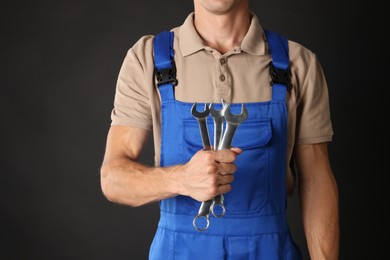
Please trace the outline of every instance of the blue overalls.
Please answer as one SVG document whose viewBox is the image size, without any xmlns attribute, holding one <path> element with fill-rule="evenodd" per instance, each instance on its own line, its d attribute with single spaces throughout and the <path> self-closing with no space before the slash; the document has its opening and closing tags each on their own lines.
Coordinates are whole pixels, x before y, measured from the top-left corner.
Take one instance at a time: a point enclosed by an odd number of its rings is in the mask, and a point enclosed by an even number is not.
<svg viewBox="0 0 390 260">
<path fill-rule="evenodd" d="M 286 187 L 287 106 L 286 108 L 287 74 L 289 63 L 287 39 L 270 31 L 266 31 L 267 39 L 272 57 L 271 76 L 274 80 L 272 86 L 272 100 L 265 102 L 245 103 L 248 111 L 248 119 L 239 126 L 232 145 L 243 149 L 243 153 L 236 158 L 237 170 L 231 191 L 225 194 L 226 215 L 221 218 L 216 218 L 210 215 L 210 226 L 206 231 L 200 232 L 194 229 L 192 222 L 198 211 L 201 203 L 187 196 L 178 196 L 160 201 L 160 218 L 155 236 L 150 249 L 149 259 L 154 260 L 159 259 L 164 260 L 177 259 L 181 260 L 234 259 L 274 260 L 287 259 L 302 259 L 299 250 L 291 238 L 286 217 L 287 196 Z M 162 134 L 161 149 L 161 166 L 166 166 L 186 163 L 202 146 L 198 124 L 190 112 L 193 104 L 174 100 L 175 71 L 173 57 L 173 32 L 164 32 L 154 37 L 154 55 L 158 81 L 158 87 L 161 97 Z M 231 104 L 231 113 L 240 113 L 242 104 Z M 211 118 L 207 125 L 211 134 L 213 130 L 213 122 Z M 217 104 L 217 109 L 221 109 L 221 104 Z M 211 143 L 214 137 L 210 134 Z"/>
</svg>

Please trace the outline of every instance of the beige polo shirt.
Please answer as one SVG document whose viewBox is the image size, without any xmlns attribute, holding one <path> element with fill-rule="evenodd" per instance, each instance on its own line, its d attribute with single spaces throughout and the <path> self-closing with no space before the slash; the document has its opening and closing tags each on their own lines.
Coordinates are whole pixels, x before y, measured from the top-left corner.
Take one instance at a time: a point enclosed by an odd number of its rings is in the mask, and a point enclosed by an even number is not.
<svg viewBox="0 0 390 260">
<path fill-rule="evenodd" d="M 173 28 L 174 36 L 174 47 L 178 84 L 175 88 L 175 99 L 186 102 L 219 102 L 223 98 L 228 102 L 234 103 L 266 101 L 271 99 L 272 89 L 270 85 L 269 64 L 271 60 L 263 30 L 256 15 L 252 14 L 250 27 L 241 44 L 225 54 L 219 52 L 205 45 L 195 28 L 193 23 L 194 13 L 191 13 L 180 27 Z M 294 179 L 291 166 L 293 149 L 295 144 L 310 144 L 331 141 L 333 134 L 330 115 L 327 84 L 321 67 L 316 55 L 306 48 L 296 42 L 288 41 L 292 76 L 291 80 L 292 86 L 287 96 L 288 116 L 287 180 L 287 185 L 290 195 L 293 189 Z M 111 116 L 112 125 L 122 125 L 138 127 L 153 131 L 156 166 L 160 163 L 161 122 L 160 112 L 161 104 L 158 90 L 155 83 L 153 56 L 153 35 L 148 35 L 139 39 L 129 50 L 123 62 L 117 81 L 114 105 Z"/>
</svg>

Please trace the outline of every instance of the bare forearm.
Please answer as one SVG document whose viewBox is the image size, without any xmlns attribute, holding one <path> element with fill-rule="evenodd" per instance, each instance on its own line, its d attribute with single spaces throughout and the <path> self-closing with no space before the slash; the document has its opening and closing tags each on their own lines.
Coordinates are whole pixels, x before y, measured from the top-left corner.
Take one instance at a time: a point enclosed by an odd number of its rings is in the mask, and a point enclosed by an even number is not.
<svg viewBox="0 0 390 260">
<path fill-rule="evenodd" d="M 178 195 L 180 188 L 180 183 L 176 181 L 175 176 L 176 172 L 180 166 L 174 166 L 165 168 L 159 167 L 149 167 L 128 159 L 122 158 L 109 163 L 103 164 L 101 171 L 101 183 L 103 192 L 109 201 L 132 206 L 138 206 Z"/>
<path fill-rule="evenodd" d="M 339 229 L 338 206 L 338 193 L 337 186 L 332 174 L 324 174 L 320 180 L 316 180 L 312 182 L 308 181 L 304 181 L 300 183 L 300 193 L 302 208 L 303 223 L 309 251 L 312 260 L 337 260 L 339 251 Z"/>
<path fill-rule="evenodd" d="M 107 157 L 103 164 L 101 171 L 101 183 L 103 192 L 109 201 L 132 206 L 139 206 L 151 202 L 160 200 L 178 195 L 189 196 L 199 201 L 205 201 L 214 197 L 219 194 L 229 192 L 231 188 L 230 184 L 234 179 L 233 174 L 237 168 L 233 163 L 237 155 L 241 153 L 241 149 L 233 148 L 229 150 L 213 151 L 206 151 L 200 150 L 186 164 L 167 167 L 148 167 L 126 157 L 114 155 Z"/>
</svg>

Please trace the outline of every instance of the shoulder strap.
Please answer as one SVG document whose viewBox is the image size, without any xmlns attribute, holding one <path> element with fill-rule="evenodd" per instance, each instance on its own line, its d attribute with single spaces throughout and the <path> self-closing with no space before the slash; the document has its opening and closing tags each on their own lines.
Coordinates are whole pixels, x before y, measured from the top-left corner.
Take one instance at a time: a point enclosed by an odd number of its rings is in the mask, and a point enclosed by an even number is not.
<svg viewBox="0 0 390 260">
<path fill-rule="evenodd" d="M 268 42 L 269 46 L 269 50 L 272 58 L 270 65 L 271 85 L 273 86 L 273 99 L 285 100 L 285 95 L 286 90 L 290 87 L 290 80 L 291 76 L 290 70 L 289 51 L 287 38 L 279 34 L 269 30 L 265 30 L 266 38 Z"/>
<path fill-rule="evenodd" d="M 289 54 L 288 43 L 287 39 L 283 36 L 279 34 L 272 31 L 266 30 L 265 29 L 266 38 L 268 42 L 270 47 L 270 51 L 272 58 L 272 62 L 273 64 L 276 68 L 285 70 L 288 69 L 289 65 Z"/>
<path fill-rule="evenodd" d="M 153 51 L 155 70 L 155 74 L 157 81 L 157 83 L 162 99 L 174 99 L 174 87 L 177 83 L 176 76 L 176 68 L 174 60 L 174 52 L 173 45 L 174 33 L 169 31 L 164 31 L 154 36 L 153 42 Z"/>
</svg>

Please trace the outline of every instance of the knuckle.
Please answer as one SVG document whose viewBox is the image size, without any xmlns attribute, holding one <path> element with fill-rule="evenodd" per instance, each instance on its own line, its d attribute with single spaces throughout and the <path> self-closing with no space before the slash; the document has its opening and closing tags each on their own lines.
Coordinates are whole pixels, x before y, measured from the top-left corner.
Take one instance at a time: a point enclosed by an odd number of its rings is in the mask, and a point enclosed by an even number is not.
<svg viewBox="0 0 390 260">
<path fill-rule="evenodd" d="M 232 161 L 236 160 L 235 159 L 235 153 L 233 151 L 229 150 L 224 150 L 226 158 L 227 158 Z"/>
<path fill-rule="evenodd" d="M 212 165 L 208 165 L 206 168 L 206 173 L 211 174 L 213 174 L 217 172 L 217 168 L 213 163 Z"/>
<path fill-rule="evenodd" d="M 209 161 L 214 161 L 214 155 L 212 153 L 208 152 L 204 152 L 203 154 L 204 160 Z"/>
<path fill-rule="evenodd" d="M 212 196 L 214 196 L 218 194 L 218 187 L 214 186 L 212 186 L 209 191 L 209 194 Z"/>
<path fill-rule="evenodd" d="M 213 187 L 217 186 L 218 180 L 217 181 L 217 176 L 216 175 L 212 175 L 210 178 L 210 185 Z"/>
</svg>

